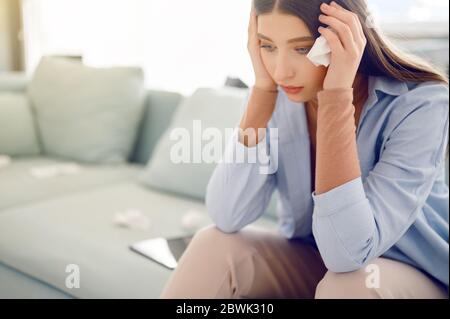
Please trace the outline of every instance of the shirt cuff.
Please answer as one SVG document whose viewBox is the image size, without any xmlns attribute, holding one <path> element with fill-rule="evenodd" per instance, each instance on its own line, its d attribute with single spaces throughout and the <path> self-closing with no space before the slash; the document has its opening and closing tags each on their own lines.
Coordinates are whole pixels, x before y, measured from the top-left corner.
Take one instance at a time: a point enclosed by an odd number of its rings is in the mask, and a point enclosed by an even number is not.
<svg viewBox="0 0 450 319">
<path fill-rule="evenodd" d="M 366 196 L 361 177 L 359 177 L 318 196 L 312 191 L 312 196 L 315 206 L 314 214 L 318 216 L 330 216 L 343 210 L 355 204 L 366 200 Z"/>
</svg>

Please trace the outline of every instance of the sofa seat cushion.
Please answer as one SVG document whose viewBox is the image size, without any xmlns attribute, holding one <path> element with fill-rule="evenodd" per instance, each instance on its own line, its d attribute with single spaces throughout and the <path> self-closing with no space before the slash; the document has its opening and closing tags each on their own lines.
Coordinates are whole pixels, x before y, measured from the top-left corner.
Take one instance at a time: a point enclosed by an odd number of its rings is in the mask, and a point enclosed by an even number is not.
<svg viewBox="0 0 450 319">
<path fill-rule="evenodd" d="M 0 263 L 0 299 L 70 299 L 72 297 L 42 282 L 24 274 L 12 268 Z"/>
<path fill-rule="evenodd" d="M 4 209 L 11 207 L 38 201 L 50 198 L 58 197 L 75 192 L 88 191 L 91 189 L 120 181 L 135 179 L 142 170 L 142 166 L 133 164 L 89 165 L 78 164 L 80 168 L 78 173 L 45 178 L 39 178 L 32 176 L 32 170 L 45 168 L 51 165 L 60 165 L 66 163 L 66 161 L 44 157 L 25 157 L 21 158 L 13 158 L 9 165 L 0 168 L 0 216 Z"/>
<path fill-rule="evenodd" d="M 182 227 L 181 219 L 188 210 L 195 210 L 205 216 L 200 228 L 210 224 L 205 206 L 202 202 L 147 189 L 137 183 L 128 182 L 109 186 L 94 191 L 77 194 L 9 210 L 0 215 L 0 262 L 32 276 L 76 297 L 83 298 L 158 298 L 169 276 L 171 271 L 129 250 L 129 244 L 157 236 L 177 236 L 192 233 Z M 131 208 L 139 210 L 150 219 L 151 226 L 146 230 L 133 229 L 116 226 L 113 221 L 116 212 Z M 80 288 L 70 289 L 65 287 L 66 267 L 71 264 L 78 265 L 80 272 Z M 267 219 L 261 219 L 256 223 L 263 227 L 276 228 L 276 224 Z"/>
</svg>

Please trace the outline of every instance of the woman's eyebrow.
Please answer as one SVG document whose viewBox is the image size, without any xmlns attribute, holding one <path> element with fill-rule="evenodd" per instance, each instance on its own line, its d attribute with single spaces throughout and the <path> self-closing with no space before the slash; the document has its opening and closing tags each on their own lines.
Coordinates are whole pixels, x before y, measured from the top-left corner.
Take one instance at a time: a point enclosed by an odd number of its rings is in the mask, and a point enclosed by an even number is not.
<svg viewBox="0 0 450 319">
<path fill-rule="evenodd" d="M 288 40 L 287 43 L 302 42 L 310 41 L 314 41 L 314 38 L 310 36 L 302 36 L 304 37 L 299 37 Z M 257 34 L 260 39 L 263 39 L 269 41 L 273 43 L 274 41 L 268 37 L 262 34 L 259 33 Z"/>
</svg>

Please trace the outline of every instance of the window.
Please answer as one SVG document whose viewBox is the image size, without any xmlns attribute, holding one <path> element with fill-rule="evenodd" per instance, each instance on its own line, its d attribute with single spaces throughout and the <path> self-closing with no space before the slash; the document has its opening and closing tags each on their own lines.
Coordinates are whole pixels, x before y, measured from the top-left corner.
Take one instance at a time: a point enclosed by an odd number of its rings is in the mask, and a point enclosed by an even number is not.
<svg viewBox="0 0 450 319">
<path fill-rule="evenodd" d="M 59 55 L 82 56 L 86 64 L 94 66 L 137 65 L 144 69 L 146 76 L 146 83 L 149 88 L 169 90 L 189 94 L 200 86 L 215 87 L 223 85 L 227 76 L 238 77 L 249 84 L 253 83 L 253 71 L 247 49 L 247 29 L 251 0 L 88 0 L 23 0 L 25 59 L 27 71 L 31 74 L 42 55 Z M 443 60 L 443 64 L 448 62 L 441 52 L 443 48 L 448 57 L 448 0 L 368 0 L 378 23 L 393 35 L 411 33 L 415 35 L 426 30 L 446 39 L 439 45 L 438 54 Z M 430 44 L 414 44 L 413 48 L 429 48 Z M 420 23 L 438 25 L 422 27 Z"/>
<path fill-rule="evenodd" d="M 394 1 L 390 0 L 368 0 L 372 11 L 374 11 L 382 23 L 403 23 L 426 22 L 434 21 L 445 22 L 449 20 L 449 0 L 398 0 Z"/>
<path fill-rule="evenodd" d="M 82 55 L 85 64 L 99 67 L 115 65 L 138 65 L 144 68 L 146 76 L 146 83 L 149 88 L 165 89 L 190 94 L 197 88 L 203 86 L 213 87 L 223 85 L 227 76 L 239 77 L 248 83 L 253 82 L 253 72 L 247 50 L 247 32 L 250 0 L 173 0 L 169 1 L 161 0 L 24 0 L 26 56 L 27 71 L 31 73 L 42 55 Z"/>
</svg>

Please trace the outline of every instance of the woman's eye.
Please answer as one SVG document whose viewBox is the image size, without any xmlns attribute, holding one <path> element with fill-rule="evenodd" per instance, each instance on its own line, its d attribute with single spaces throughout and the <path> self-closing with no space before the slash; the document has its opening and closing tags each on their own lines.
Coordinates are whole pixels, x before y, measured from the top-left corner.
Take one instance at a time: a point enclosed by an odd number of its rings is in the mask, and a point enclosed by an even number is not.
<svg viewBox="0 0 450 319">
<path fill-rule="evenodd" d="M 273 46 L 265 44 L 263 45 L 261 45 L 260 48 L 264 49 L 270 52 L 274 51 L 275 50 Z"/>
<path fill-rule="evenodd" d="M 298 53 L 303 54 L 308 54 L 311 49 L 312 48 L 298 48 L 296 49 L 295 49 Z"/>
</svg>

